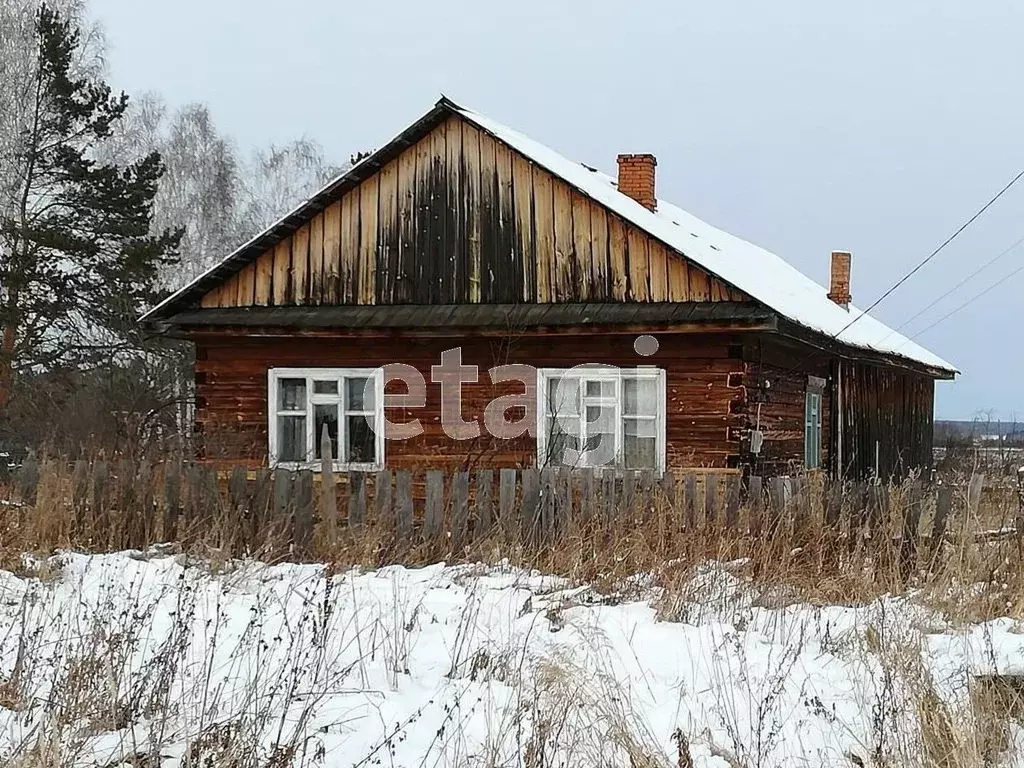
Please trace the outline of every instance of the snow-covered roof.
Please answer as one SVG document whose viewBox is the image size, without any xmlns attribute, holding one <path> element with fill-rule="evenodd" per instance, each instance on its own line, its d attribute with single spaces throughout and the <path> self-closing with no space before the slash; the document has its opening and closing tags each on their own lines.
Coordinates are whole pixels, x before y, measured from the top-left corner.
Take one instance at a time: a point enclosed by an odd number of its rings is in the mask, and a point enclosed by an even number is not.
<svg viewBox="0 0 1024 768">
<path fill-rule="evenodd" d="M 338 177 L 305 202 L 188 285 L 173 294 L 143 316 L 143 321 L 156 319 L 209 289 L 214 282 L 237 270 L 269 244 L 286 235 L 325 206 L 325 202 L 378 168 L 392 150 L 408 144 L 408 134 L 427 128 L 433 121 L 453 112 L 512 147 L 521 154 L 676 251 L 794 323 L 830 337 L 846 345 L 898 357 L 950 373 L 959 371 L 951 364 L 850 304 L 847 310 L 828 299 L 826 289 L 775 254 L 721 230 L 661 199 L 653 212 L 617 190 L 616 179 L 570 159 L 528 137 L 489 118 L 442 98 L 434 109 L 385 146 Z"/>
<path fill-rule="evenodd" d="M 777 255 L 723 231 L 663 200 L 658 200 L 656 212 L 650 210 L 618 190 L 616 179 L 572 160 L 520 133 L 476 112 L 458 106 L 457 111 L 466 119 L 499 139 L 641 229 L 793 322 L 832 337 L 847 345 L 901 357 L 935 368 L 957 373 L 953 365 L 851 305 L 846 310 L 827 298 L 827 290 Z"/>
</svg>

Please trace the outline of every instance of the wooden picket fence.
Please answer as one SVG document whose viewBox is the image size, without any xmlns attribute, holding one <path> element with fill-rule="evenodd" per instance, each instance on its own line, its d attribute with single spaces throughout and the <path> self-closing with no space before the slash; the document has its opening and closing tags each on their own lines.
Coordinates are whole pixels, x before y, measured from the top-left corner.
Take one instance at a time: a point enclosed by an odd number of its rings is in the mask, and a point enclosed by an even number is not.
<svg viewBox="0 0 1024 768">
<path fill-rule="evenodd" d="M 458 556 L 466 546 L 497 534 L 531 547 L 550 546 L 571 530 L 628 531 L 657 521 L 662 531 L 737 540 L 784 536 L 795 548 L 823 532 L 834 545 L 869 553 L 872 547 L 896 551 L 907 572 L 933 560 L 956 511 L 978 507 L 984 478 L 976 476 L 967 488 L 907 482 L 900 485 L 830 483 L 819 477 L 741 478 L 740 474 L 692 471 L 655 477 L 654 473 L 548 469 L 342 473 L 236 468 L 226 471 L 197 462 L 76 461 L 43 491 L 52 468 L 41 473 L 38 463 L 30 459 L 16 475 L 14 502 L 26 515 L 42 495 L 67 511 L 70 540 L 87 541 L 96 548 L 140 548 L 157 541 L 227 541 L 234 551 L 260 551 L 265 542 L 276 537 L 289 543 L 286 555 L 300 559 L 314 556 L 314 536 L 330 538 L 371 524 L 403 543 L 437 543 L 442 551 Z"/>
</svg>

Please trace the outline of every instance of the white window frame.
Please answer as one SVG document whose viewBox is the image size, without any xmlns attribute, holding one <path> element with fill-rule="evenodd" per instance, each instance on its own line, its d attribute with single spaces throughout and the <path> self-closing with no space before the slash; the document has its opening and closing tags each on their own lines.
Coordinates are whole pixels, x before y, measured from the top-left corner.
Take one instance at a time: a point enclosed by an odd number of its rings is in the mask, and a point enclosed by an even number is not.
<svg viewBox="0 0 1024 768">
<path fill-rule="evenodd" d="M 269 368 L 268 373 L 268 457 L 270 466 L 293 470 L 308 469 L 319 471 L 322 467 L 322 459 L 313 459 L 301 462 L 278 460 L 278 416 L 283 415 L 304 415 L 306 419 L 306 455 L 312 457 L 316 455 L 316 446 L 321 436 L 314 434 L 315 426 L 314 405 L 339 403 L 338 443 L 343 446 L 344 442 L 347 416 L 365 414 L 370 411 L 353 411 L 346 408 L 344 401 L 345 395 L 344 380 L 348 378 L 371 378 L 374 382 L 375 462 L 345 462 L 334 456 L 332 463 L 334 470 L 341 471 L 380 471 L 385 465 L 384 404 L 384 368 Z M 279 381 L 283 379 L 300 379 L 306 379 L 306 402 L 304 411 L 283 411 L 278 408 Z M 313 381 L 332 380 L 339 381 L 339 395 L 315 395 Z"/>
<path fill-rule="evenodd" d="M 625 472 L 623 411 L 624 401 L 624 380 L 638 378 L 655 381 L 657 400 L 655 418 L 656 455 L 657 467 L 651 469 L 661 476 L 666 470 L 667 451 L 666 430 L 666 370 L 652 366 L 643 366 L 635 368 L 619 368 L 611 366 L 596 365 L 571 368 L 538 368 L 537 391 L 537 446 L 536 463 L 540 468 L 546 461 L 548 445 L 548 382 L 568 377 L 581 380 L 580 397 L 581 441 L 586 441 L 586 409 L 588 405 L 593 406 L 613 407 L 615 413 L 614 462 L 603 467 Z M 615 386 L 614 397 L 586 396 L 583 381 L 612 381 Z"/>
</svg>

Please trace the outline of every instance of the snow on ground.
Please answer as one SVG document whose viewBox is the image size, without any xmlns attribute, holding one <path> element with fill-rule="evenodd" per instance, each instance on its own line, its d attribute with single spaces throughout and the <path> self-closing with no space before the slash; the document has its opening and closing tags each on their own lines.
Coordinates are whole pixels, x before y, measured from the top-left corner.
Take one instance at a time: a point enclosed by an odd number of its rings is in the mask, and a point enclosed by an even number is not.
<svg viewBox="0 0 1024 768">
<path fill-rule="evenodd" d="M 608 596 L 536 573 L 480 566 L 400 568 L 328 574 L 322 566 L 234 564 L 213 573 L 207 564 L 184 565 L 182 556 L 152 557 L 125 553 L 102 556 L 62 554 L 56 562 L 37 563 L 38 579 L 0 572 L 0 763 L 14 765 L 32 755 L 50 755 L 47 765 L 98 766 L 138 765 L 134 755 L 160 755 L 150 766 L 223 765 L 231 748 L 248 754 L 237 766 L 684 766 L 680 743 L 698 766 L 853 765 L 851 754 L 868 766 L 877 750 L 902 766 L 922 750 L 919 706 L 944 707 L 956 726 L 970 720 L 969 675 L 1024 672 L 1024 636 L 1010 619 L 957 629 L 906 598 L 890 598 L 859 607 L 801 605 L 743 586 L 724 565 L 707 565 L 671 596 L 662 595 L 652 579 L 636 578 L 626 596 Z M 1008 731 L 1007 742 L 1020 742 L 1020 733 Z"/>
</svg>

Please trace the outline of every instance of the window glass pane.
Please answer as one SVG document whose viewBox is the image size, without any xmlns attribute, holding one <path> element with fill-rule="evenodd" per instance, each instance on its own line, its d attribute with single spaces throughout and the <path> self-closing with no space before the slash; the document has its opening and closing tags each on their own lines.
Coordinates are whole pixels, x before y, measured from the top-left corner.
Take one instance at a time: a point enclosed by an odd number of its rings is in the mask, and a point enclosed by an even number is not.
<svg viewBox="0 0 1024 768">
<path fill-rule="evenodd" d="M 808 392 L 806 396 L 805 411 L 805 466 L 809 469 L 816 469 L 820 467 L 821 459 L 821 394 L 816 392 Z"/>
<path fill-rule="evenodd" d="M 572 466 L 578 465 L 579 437 L 575 433 L 578 429 L 578 422 L 574 424 L 565 419 L 558 420 L 549 417 L 548 425 L 547 456 L 541 457 L 541 465 Z"/>
<path fill-rule="evenodd" d="M 323 380 L 314 382 L 314 394 L 323 395 L 338 395 L 338 384 L 337 380 Z"/>
<path fill-rule="evenodd" d="M 657 416 L 657 381 L 650 378 L 624 378 L 623 384 L 624 392 L 624 414 L 632 415 Z"/>
<path fill-rule="evenodd" d="M 323 430 L 327 428 L 331 441 L 331 456 L 336 459 L 338 455 L 338 405 L 319 405 L 314 405 L 314 454 L 317 459 L 323 458 L 321 448 Z"/>
<path fill-rule="evenodd" d="M 279 410 L 306 410 L 306 383 L 305 379 L 297 378 L 283 378 L 278 381 L 278 404 Z"/>
<path fill-rule="evenodd" d="M 653 419 L 641 419 L 625 418 L 623 422 L 624 432 L 623 447 L 625 468 L 630 469 L 656 469 L 658 464 L 657 447 L 657 421 Z"/>
<path fill-rule="evenodd" d="M 374 389 L 374 380 L 370 378 L 349 378 L 345 380 L 346 390 L 346 406 L 348 410 L 367 411 L 373 411 L 375 406 Z"/>
<path fill-rule="evenodd" d="M 581 458 L 581 464 L 588 467 L 605 466 L 613 464 L 615 460 L 615 437 L 613 433 L 589 433 L 584 448 L 584 454 Z"/>
<path fill-rule="evenodd" d="M 616 415 L 614 406 L 588 406 L 586 410 L 586 440 L 584 446 L 585 455 L 582 463 L 587 466 L 603 466 L 613 463 L 615 459 L 615 419 Z"/>
<path fill-rule="evenodd" d="M 585 384 L 585 393 L 587 397 L 614 397 L 615 393 L 615 382 L 607 380 L 587 380 Z"/>
<path fill-rule="evenodd" d="M 625 419 L 623 445 L 625 469 L 657 469 L 658 464 L 657 445 L 657 422 L 653 419 Z"/>
<path fill-rule="evenodd" d="M 569 377 L 548 379 L 548 408 L 550 414 L 563 414 L 575 415 L 579 413 L 579 389 L 580 383 L 579 379 Z"/>
<path fill-rule="evenodd" d="M 353 463 L 374 463 L 376 459 L 376 443 L 374 427 L 374 416 L 355 415 L 346 417 L 346 440 L 347 446 L 346 461 Z"/>
<path fill-rule="evenodd" d="M 624 461 L 626 469 L 657 469 L 657 443 L 656 438 L 636 436 L 627 434 L 624 438 Z"/>
<path fill-rule="evenodd" d="M 277 461 L 306 461 L 306 416 L 278 416 L 277 444 L 278 448 Z"/>
</svg>

